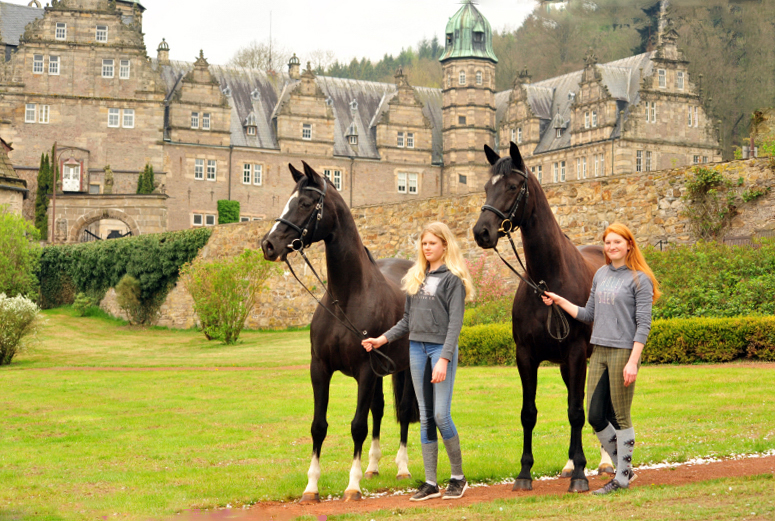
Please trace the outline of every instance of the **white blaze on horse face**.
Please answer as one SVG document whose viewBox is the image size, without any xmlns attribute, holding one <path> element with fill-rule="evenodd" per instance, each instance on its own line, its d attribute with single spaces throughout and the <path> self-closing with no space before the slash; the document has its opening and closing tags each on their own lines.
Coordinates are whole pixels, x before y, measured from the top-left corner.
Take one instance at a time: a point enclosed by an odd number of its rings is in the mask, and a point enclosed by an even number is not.
<svg viewBox="0 0 775 521">
<path fill-rule="evenodd" d="M 313 456 L 310 467 L 308 471 L 308 484 L 304 492 L 304 493 L 317 494 L 318 492 L 318 482 L 321 474 L 321 470 L 319 462 L 319 458 L 317 456 Z"/>
<path fill-rule="evenodd" d="M 493 186 L 498 183 L 501 178 L 503 178 L 503 175 L 501 174 L 497 174 L 499 175 L 496 175 L 491 178 L 491 182 Z"/>
<path fill-rule="evenodd" d="M 287 214 L 289 213 L 291 201 L 299 196 L 299 191 L 295 191 L 291 196 L 287 202 L 280 217 L 281 218 L 286 218 Z M 279 224 L 279 222 L 275 222 L 273 226 L 270 231 L 270 234 L 274 232 Z"/>
<path fill-rule="evenodd" d="M 361 467 L 361 460 L 359 455 L 353 461 L 350 473 L 350 479 L 346 491 L 355 491 L 359 493 L 361 492 L 360 486 L 360 482 L 363 476 L 363 473 Z"/>
<path fill-rule="evenodd" d="M 397 479 L 403 479 L 411 477 L 411 474 L 408 468 L 408 455 L 407 448 L 406 444 L 402 443 L 396 456 L 395 461 L 397 465 Z"/>
<path fill-rule="evenodd" d="M 382 456 L 379 439 L 373 437 L 371 446 L 369 452 L 369 464 L 366 471 L 367 476 L 374 474 L 378 474 L 379 470 L 379 462 Z"/>
</svg>

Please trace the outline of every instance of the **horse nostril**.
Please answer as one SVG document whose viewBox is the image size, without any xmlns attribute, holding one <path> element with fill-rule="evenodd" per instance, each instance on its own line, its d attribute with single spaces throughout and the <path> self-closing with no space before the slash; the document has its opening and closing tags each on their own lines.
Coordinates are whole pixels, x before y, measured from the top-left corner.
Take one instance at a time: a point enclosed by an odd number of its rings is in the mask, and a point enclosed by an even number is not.
<svg viewBox="0 0 775 521">
<path fill-rule="evenodd" d="M 271 255 L 274 253 L 274 249 L 270 241 L 268 240 L 264 240 L 262 244 L 262 248 L 263 248 L 265 253 L 269 255 Z"/>
</svg>

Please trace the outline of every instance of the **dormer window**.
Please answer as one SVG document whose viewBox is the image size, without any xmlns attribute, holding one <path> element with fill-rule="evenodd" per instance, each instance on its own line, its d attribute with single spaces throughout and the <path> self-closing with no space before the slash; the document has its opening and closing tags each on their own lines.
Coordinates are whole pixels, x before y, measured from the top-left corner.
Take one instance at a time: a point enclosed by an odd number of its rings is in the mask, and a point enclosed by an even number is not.
<svg viewBox="0 0 775 521">
<path fill-rule="evenodd" d="M 484 42 L 484 33 L 482 32 L 477 31 L 473 33 L 473 39 L 474 43 L 480 43 Z"/>
<path fill-rule="evenodd" d="M 348 136 L 348 141 L 350 145 L 357 145 L 358 143 L 358 136 L 356 135 L 352 135 Z"/>
<path fill-rule="evenodd" d="M 446 36 L 446 44 L 448 45 L 452 45 L 453 41 L 453 34 L 451 33 L 447 33 Z"/>
<path fill-rule="evenodd" d="M 255 126 L 248 126 L 246 127 L 247 135 L 251 136 L 255 136 L 257 133 L 257 127 Z"/>
<path fill-rule="evenodd" d="M 558 138 L 562 137 L 563 129 L 559 128 L 557 128 L 556 131 L 556 138 Z"/>
<path fill-rule="evenodd" d="M 244 122 L 244 126 L 246 130 L 246 134 L 250 136 L 257 136 L 257 120 L 254 112 L 251 111 L 246 118 Z M 208 128 L 209 126 L 209 113 L 208 115 Z"/>
<path fill-rule="evenodd" d="M 573 92 L 569 92 L 568 95 L 568 100 L 571 101 L 575 100 L 575 93 Z"/>
<path fill-rule="evenodd" d="M 259 101 L 260 99 L 260 92 L 257 87 L 256 90 L 255 88 L 251 93 L 251 99 L 255 101 Z"/>
<path fill-rule="evenodd" d="M 108 39 L 108 27 L 104 25 L 97 25 L 96 28 L 96 35 L 95 37 L 97 42 L 103 43 L 107 43 Z"/>
<path fill-rule="evenodd" d="M 358 104 L 357 100 L 352 100 L 349 105 L 352 112 L 358 109 Z"/>
</svg>

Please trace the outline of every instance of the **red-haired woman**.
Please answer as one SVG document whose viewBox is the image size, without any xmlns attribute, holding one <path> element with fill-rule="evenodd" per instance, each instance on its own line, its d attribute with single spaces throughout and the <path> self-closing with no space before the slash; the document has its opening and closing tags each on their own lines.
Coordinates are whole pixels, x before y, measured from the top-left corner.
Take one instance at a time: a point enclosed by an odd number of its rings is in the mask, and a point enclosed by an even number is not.
<svg viewBox="0 0 775 521">
<path fill-rule="evenodd" d="M 616 458 L 616 473 L 614 478 L 593 494 L 606 494 L 616 490 L 628 488 L 632 472 L 632 457 L 635 441 L 630 412 L 641 355 L 651 327 L 652 304 L 660 295 L 658 283 L 637 245 L 631 232 L 624 224 L 614 223 L 604 230 L 603 238 L 606 264 L 596 272 L 586 306 L 580 307 L 553 293 L 547 292 L 543 298 L 546 305 L 557 304 L 574 318 L 586 323 L 594 322 L 591 340 L 594 350 L 590 360 L 587 389 L 587 401 L 589 421 L 607 452 Z M 606 403 L 613 403 L 615 426 L 606 419 Z"/>
</svg>

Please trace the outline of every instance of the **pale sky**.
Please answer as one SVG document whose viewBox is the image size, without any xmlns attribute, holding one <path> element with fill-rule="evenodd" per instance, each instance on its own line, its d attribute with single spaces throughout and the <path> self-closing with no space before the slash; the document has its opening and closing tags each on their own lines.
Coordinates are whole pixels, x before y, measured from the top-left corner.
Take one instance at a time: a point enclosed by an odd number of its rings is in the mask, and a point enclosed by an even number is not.
<svg viewBox="0 0 775 521">
<path fill-rule="evenodd" d="M 413 47 L 423 38 L 431 39 L 436 34 L 442 43 L 447 20 L 460 8 L 461 0 L 396 0 L 380 2 L 368 0 L 186 0 L 140 0 L 146 10 L 144 17 L 145 40 L 149 56 L 155 57 L 158 44 L 164 36 L 170 46 L 170 58 L 174 60 L 193 61 L 201 48 L 210 63 L 223 64 L 241 47 L 253 41 L 268 42 L 271 12 L 272 39 L 275 45 L 297 55 L 305 66 L 307 54 L 317 50 L 332 50 L 339 61 L 347 63 L 354 57 L 380 60 L 385 53 L 397 56 L 402 48 Z M 518 28 L 535 6 L 536 0 L 478 0 L 476 4 L 495 30 Z M 11 3 L 27 5 L 30 0 L 2 0 Z M 44 6 L 49 0 L 40 0 Z"/>
</svg>

